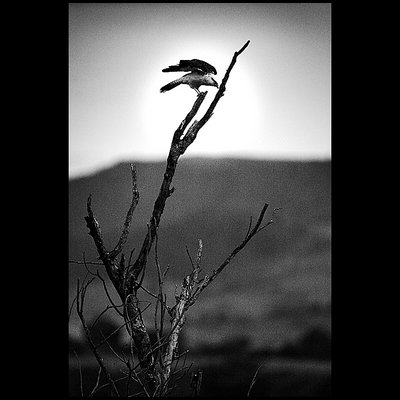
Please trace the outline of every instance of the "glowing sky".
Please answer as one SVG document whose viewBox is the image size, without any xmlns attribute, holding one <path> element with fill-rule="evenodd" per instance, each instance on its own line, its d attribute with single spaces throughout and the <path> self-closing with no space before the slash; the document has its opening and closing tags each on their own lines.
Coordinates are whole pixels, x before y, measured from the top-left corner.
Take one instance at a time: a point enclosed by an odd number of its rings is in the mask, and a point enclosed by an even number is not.
<svg viewBox="0 0 400 400">
<path fill-rule="evenodd" d="M 213 115 L 184 156 L 224 156 L 258 158 L 291 158 L 295 159 L 330 158 L 331 150 L 331 7 L 329 3 L 216 3 L 169 3 L 151 4 L 125 3 L 115 4 L 78 3 L 69 5 L 69 155 L 70 177 L 81 175 L 123 160 L 165 160 L 173 133 L 190 109 L 196 97 L 196 92 L 184 84 L 161 95 L 159 91 L 160 87 L 182 75 L 182 73 L 162 73 L 162 69 L 183 59 L 199 58 L 210 63 L 217 68 L 216 81 L 221 81 L 235 51 L 239 50 L 247 40 L 252 41 L 247 49 L 240 55 L 228 81 L 225 95 L 218 104 Z M 212 100 L 217 89 L 203 86 L 200 90 L 208 90 L 208 94 L 200 110 L 201 117 Z"/>
</svg>

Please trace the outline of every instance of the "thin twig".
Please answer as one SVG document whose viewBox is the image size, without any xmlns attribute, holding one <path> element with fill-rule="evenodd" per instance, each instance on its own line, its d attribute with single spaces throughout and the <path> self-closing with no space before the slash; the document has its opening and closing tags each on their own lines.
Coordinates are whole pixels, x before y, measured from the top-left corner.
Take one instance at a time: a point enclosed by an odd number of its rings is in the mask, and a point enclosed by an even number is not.
<svg viewBox="0 0 400 400">
<path fill-rule="evenodd" d="M 165 311 L 166 304 L 164 304 L 163 299 L 163 280 L 161 272 L 161 268 L 158 257 L 158 236 L 156 232 L 155 241 L 155 261 L 157 273 L 158 281 L 158 292 L 157 299 L 155 307 L 154 320 L 154 325 L 156 333 L 157 343 L 161 343 L 163 332 L 163 326 Z M 162 356 L 161 352 L 158 352 L 158 358 L 161 368 L 162 366 Z M 158 326 L 158 311 L 159 305 L 161 309 L 160 314 L 160 326 Z"/>
<path fill-rule="evenodd" d="M 191 256 L 187 246 L 185 246 L 186 250 L 186 252 L 187 254 L 193 269 L 195 269 L 195 265 L 194 264 Z"/>
<path fill-rule="evenodd" d="M 82 369 L 81 363 L 79 358 L 75 350 L 74 349 L 74 353 L 76 358 L 78 362 L 79 373 L 80 379 L 80 385 L 81 397 L 84 397 L 83 386 Z"/>
<path fill-rule="evenodd" d="M 105 338 L 99 343 L 96 346 L 96 348 L 99 348 L 105 343 L 109 344 L 108 343 L 108 339 L 110 338 L 123 328 L 126 324 L 126 322 L 125 322 L 117 328 Z M 101 333 L 103 337 L 104 337 L 102 333 Z"/>
<path fill-rule="evenodd" d="M 131 265 L 131 262 L 133 254 L 135 250 L 135 249 L 134 247 L 131 251 L 128 263 L 128 269 Z"/>
<path fill-rule="evenodd" d="M 152 297 L 156 299 L 158 298 L 158 296 L 151 292 L 143 286 L 144 285 L 137 284 L 138 288 L 142 289 L 144 291 Z"/>
<path fill-rule="evenodd" d="M 256 378 L 258 373 L 260 369 L 264 364 L 261 364 L 257 369 L 252 379 L 249 389 L 247 393 L 247 397 L 250 397 L 250 393 L 256 381 Z"/>
<path fill-rule="evenodd" d="M 135 376 L 135 377 L 137 380 L 137 381 L 141 387 L 142 389 L 145 393 L 147 397 L 151 397 L 149 393 L 146 388 L 145 384 L 142 382 L 137 373 L 134 369 L 132 371 Z"/>
<path fill-rule="evenodd" d="M 96 391 L 99 386 L 99 384 L 101 373 L 101 367 L 99 367 L 99 369 L 96 383 L 89 396 L 90 397 L 92 397 Z"/>
<path fill-rule="evenodd" d="M 170 268 L 170 265 L 167 265 L 167 266 L 164 272 L 163 271 L 163 275 L 162 277 L 163 281 L 164 281 L 167 274 Z"/>
<path fill-rule="evenodd" d="M 88 264 L 86 260 L 85 252 L 83 252 L 83 263 L 88 274 L 89 274 L 93 276 L 97 275 L 91 271 L 88 266 Z"/>
<path fill-rule="evenodd" d="M 86 262 L 86 264 L 95 265 L 103 265 L 103 263 L 102 262 L 86 261 L 87 262 L 73 260 L 69 260 L 68 263 L 72 263 L 80 265 L 84 265 Z"/>
<path fill-rule="evenodd" d="M 247 232 L 245 236 L 245 238 L 247 238 L 250 232 L 252 224 L 252 216 L 250 216 L 249 224 Z"/>
<path fill-rule="evenodd" d="M 107 345 L 112 352 L 120 361 L 126 365 L 126 360 L 125 358 L 120 356 L 114 349 L 111 345 L 108 340 L 115 332 L 115 331 L 111 334 L 109 336 L 105 337 L 102 331 L 100 329 L 100 332 L 103 338 L 103 340 Z"/>
<path fill-rule="evenodd" d="M 93 395 L 97 392 L 98 392 L 102 389 L 108 386 L 110 386 L 110 382 L 107 382 L 100 386 L 96 389 L 95 393 L 93 393 Z M 115 383 L 120 381 L 126 379 L 125 377 L 123 377 L 115 379 Z M 92 395 L 91 397 L 93 397 Z"/>
<path fill-rule="evenodd" d="M 123 317 L 123 313 L 120 311 L 117 309 L 122 306 L 116 306 L 111 297 L 111 296 L 108 291 L 106 283 L 104 279 L 100 274 L 98 270 L 97 269 L 96 275 L 102 282 L 104 290 L 106 294 L 108 299 L 117 313 L 122 317 Z"/>
<path fill-rule="evenodd" d="M 81 288 L 79 284 L 79 278 L 77 284 L 77 312 L 82 324 L 90 348 L 103 372 L 111 386 L 111 395 L 119 396 L 116 386 L 104 364 L 103 360 L 99 354 L 92 340 L 91 336 L 90 331 L 86 323 L 83 312 L 83 308 L 86 291 L 88 287 L 92 280 L 89 281 L 85 286 L 83 283 Z"/>
<path fill-rule="evenodd" d="M 98 322 L 100 319 L 108 310 L 113 309 L 114 309 L 114 306 L 107 305 L 104 310 L 98 315 L 92 324 L 90 329 L 92 330 Z M 122 304 L 121 307 L 123 306 Z"/>
<path fill-rule="evenodd" d="M 270 221 L 266 224 L 260 228 L 258 229 L 258 233 L 259 232 L 268 226 L 274 223 L 274 220 L 273 219 L 277 211 L 281 210 L 283 208 L 275 208 L 272 213 L 272 215 Z"/>
<path fill-rule="evenodd" d="M 189 366 L 185 366 L 175 372 L 175 374 L 180 373 L 178 372 L 184 371 L 179 377 L 175 378 L 174 383 L 174 384 L 171 388 L 167 388 L 165 395 L 167 396 L 177 387 L 177 383 L 184 377 L 188 374 L 193 365 L 193 362 L 191 362 Z M 186 371 L 183 370 L 187 369 L 186 370 Z"/>
<path fill-rule="evenodd" d="M 197 289 L 192 299 L 192 304 L 196 300 L 199 294 L 213 281 L 232 260 L 247 244 L 259 231 L 259 228 L 262 222 L 265 213 L 268 207 L 268 203 L 265 203 L 261 211 L 257 222 L 254 227 L 239 246 L 236 247 L 219 267 L 206 279 L 202 283 Z"/>
<path fill-rule="evenodd" d="M 75 296 L 71 304 L 68 315 L 68 320 L 70 320 L 71 315 L 74 304 L 76 300 L 76 296 Z"/>
</svg>

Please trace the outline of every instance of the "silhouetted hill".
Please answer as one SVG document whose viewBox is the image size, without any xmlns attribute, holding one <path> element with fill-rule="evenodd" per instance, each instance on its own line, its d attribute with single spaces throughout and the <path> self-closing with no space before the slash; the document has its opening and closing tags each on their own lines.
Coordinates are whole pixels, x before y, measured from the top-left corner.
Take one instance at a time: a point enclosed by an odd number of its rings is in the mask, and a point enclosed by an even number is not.
<svg viewBox="0 0 400 400">
<path fill-rule="evenodd" d="M 194 253 L 200 237 L 204 244 L 203 271 L 207 272 L 218 266 L 236 245 L 242 241 L 247 230 L 250 216 L 256 219 L 265 201 L 270 205 L 266 218 L 267 223 L 274 208 L 282 207 L 275 217 L 275 223 L 256 236 L 208 291 L 193 313 L 191 327 L 205 329 L 213 324 L 213 315 L 223 319 L 218 329 L 228 329 L 233 318 L 242 318 L 236 329 L 252 329 L 267 321 L 271 342 L 278 341 L 283 330 L 288 329 L 287 336 L 302 332 L 316 324 L 329 324 L 330 315 L 326 314 L 306 320 L 278 316 L 271 323 L 267 316 L 276 315 L 277 308 L 314 304 L 326 305 L 330 300 L 331 162 L 327 161 L 302 162 L 294 161 L 256 161 L 232 159 L 184 159 L 179 163 L 173 184 L 176 190 L 167 202 L 159 232 L 159 256 L 163 268 L 170 264 L 169 283 L 172 290 L 191 269 L 185 247 Z M 95 260 L 97 255 L 84 220 L 87 196 L 92 193 L 92 206 L 101 226 L 105 241 L 109 248 L 115 245 L 131 200 L 131 180 L 129 163 L 123 163 L 89 176 L 70 181 L 70 219 L 69 246 L 70 260 L 81 260 L 84 251 L 87 260 Z M 129 239 L 125 249 L 126 255 L 134 248 L 140 248 L 162 179 L 165 163 L 136 163 L 140 200 L 133 218 Z M 75 289 L 75 279 L 85 273 L 84 267 L 70 264 L 70 286 Z M 146 273 L 146 284 L 151 288 L 155 271 L 150 264 Z M 193 340 L 203 340 L 201 329 L 191 331 Z M 263 332 L 253 333 L 253 340 L 262 340 Z"/>
</svg>

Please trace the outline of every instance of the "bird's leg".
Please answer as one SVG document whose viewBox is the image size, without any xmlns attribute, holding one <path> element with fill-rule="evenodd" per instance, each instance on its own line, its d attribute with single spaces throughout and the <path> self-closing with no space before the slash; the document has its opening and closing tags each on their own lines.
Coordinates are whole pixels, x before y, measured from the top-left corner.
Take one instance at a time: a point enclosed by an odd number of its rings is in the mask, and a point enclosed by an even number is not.
<svg viewBox="0 0 400 400">
<path fill-rule="evenodd" d="M 196 88 L 193 89 L 196 90 L 197 94 L 199 95 L 202 93 Z"/>
</svg>

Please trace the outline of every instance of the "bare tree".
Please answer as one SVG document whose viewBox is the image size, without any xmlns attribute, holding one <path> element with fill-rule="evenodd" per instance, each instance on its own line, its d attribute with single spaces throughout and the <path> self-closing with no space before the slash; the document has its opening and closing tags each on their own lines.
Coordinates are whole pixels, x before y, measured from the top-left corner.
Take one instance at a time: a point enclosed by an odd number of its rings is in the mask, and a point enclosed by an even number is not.
<svg viewBox="0 0 400 400">
<path fill-rule="evenodd" d="M 179 293 L 175 293 L 175 303 L 173 307 L 167 306 L 167 299 L 162 287 L 168 268 L 163 272 L 158 259 L 158 229 L 167 200 L 175 190 L 171 185 L 179 159 L 196 139 L 198 133 L 211 117 L 218 102 L 224 94 L 229 76 L 240 54 L 246 49 L 251 41 L 247 41 L 243 47 L 235 53 L 215 97 L 202 118 L 190 124 L 197 113 L 208 92 L 201 92 L 197 97 L 191 109 L 176 130 L 173 136 L 159 193 L 155 201 L 152 215 L 147 226 L 147 232 L 140 250 L 133 261 L 133 250 L 128 260 L 122 252 L 128 236 L 133 214 L 139 200 L 136 171 L 135 167 L 131 163 L 132 191 L 132 200 L 118 242 L 111 251 L 105 247 L 99 223 L 93 212 L 91 194 L 87 201 L 87 215 L 85 219 L 94 242 L 101 262 L 92 264 L 102 264 L 121 301 L 120 305 L 115 304 L 112 300 L 104 280 L 98 272 L 91 272 L 85 259 L 83 263 L 93 278 L 101 279 L 110 303 L 102 314 L 109 309 L 113 309 L 123 318 L 124 322 L 119 329 L 125 325 L 132 341 L 131 352 L 128 356 L 114 353 L 126 367 L 122 379 L 126 380 L 126 395 L 129 395 L 130 385 L 132 381 L 141 387 L 141 394 L 148 396 L 164 396 L 170 393 L 173 388 L 172 375 L 172 364 L 186 353 L 178 354 L 178 339 L 184 325 L 186 313 L 206 287 L 211 284 L 230 262 L 247 244 L 253 237 L 272 222 L 262 223 L 269 204 L 264 204 L 254 227 L 251 218 L 245 238 L 226 258 L 221 264 L 200 278 L 203 245 L 200 239 L 195 260 L 187 252 L 193 269 L 183 280 Z M 107 337 L 99 344 L 93 343 L 90 330 L 83 315 L 83 308 L 86 290 L 91 280 L 77 285 L 76 308 L 84 329 L 90 347 L 99 365 L 99 373 L 106 377 L 111 396 L 119 396 L 117 388 L 98 351 L 100 346 L 107 343 Z M 139 297 L 143 290 L 155 299 L 154 325 L 156 333 L 156 341 L 152 343 L 142 316 L 143 311 Z M 142 284 L 150 252 L 155 242 L 155 259 L 158 281 L 158 294 L 150 293 Z M 165 330 L 165 318 L 168 314 L 170 321 L 170 328 Z M 198 394 L 200 378 L 193 387 L 193 392 Z M 92 394 L 100 389 L 98 380 Z M 187 372 L 188 368 L 184 365 L 181 372 Z M 136 354 L 138 361 L 135 367 L 134 359 Z"/>
</svg>

